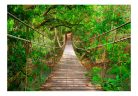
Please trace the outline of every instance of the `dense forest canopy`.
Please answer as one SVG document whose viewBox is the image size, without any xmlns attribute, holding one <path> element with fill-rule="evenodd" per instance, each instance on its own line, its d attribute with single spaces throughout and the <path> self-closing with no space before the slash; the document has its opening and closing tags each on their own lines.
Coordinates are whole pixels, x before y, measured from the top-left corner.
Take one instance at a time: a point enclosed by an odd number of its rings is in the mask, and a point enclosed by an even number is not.
<svg viewBox="0 0 138 96">
<path fill-rule="evenodd" d="M 118 26 L 127 22 L 130 21 L 130 6 L 126 5 L 123 6 L 119 5 L 110 5 L 112 6 L 104 5 L 99 6 L 93 5 L 94 6 L 88 5 L 90 6 L 86 5 L 61 5 L 63 6 L 57 5 L 24 5 L 20 6 L 18 5 L 10 6 L 9 4 L 8 8 L 8 12 L 12 13 L 13 14 L 22 20 L 23 20 L 34 27 L 35 28 L 40 28 L 40 29 L 44 27 L 49 28 L 51 30 L 56 27 L 57 28 L 63 27 L 63 29 L 67 27 L 66 31 L 67 30 L 69 30 L 73 32 L 76 32 L 76 30 L 85 32 L 90 33 L 90 36 L 93 36 L 93 34 L 96 34 L 108 31 L 109 30 L 114 27 Z"/>
<path fill-rule="evenodd" d="M 89 71 L 86 75 L 90 77 L 92 83 L 99 84 L 103 87 L 103 90 L 130 90 L 130 65 L 131 67 L 130 60 L 130 30 L 131 30 L 130 26 L 131 16 L 130 18 L 131 10 L 130 5 L 8 5 L 8 18 L 7 22 L 8 30 L 8 84 L 8 90 L 40 90 L 35 86 L 39 87 L 44 82 L 46 77 L 44 74 L 49 75 L 51 71 L 51 67 L 48 66 L 49 61 L 54 61 L 54 63 L 58 61 L 54 59 L 57 55 L 62 54 L 63 48 L 59 49 L 56 49 L 61 42 L 64 46 L 64 34 L 71 32 L 73 37 L 74 44 L 78 47 L 85 50 L 81 50 L 74 47 L 76 53 L 80 60 L 86 59 L 90 62 L 86 66 L 90 65 Z M 94 67 L 93 64 L 97 64 L 99 62 L 103 64 L 106 62 L 105 70 L 108 72 L 102 70 L 103 67 Z M 101 35 L 115 28 L 118 28 L 104 35 Z M 104 72 L 103 73 L 101 78 L 100 72 Z M 128 40 L 124 42 L 118 42 L 124 40 Z M 59 41 L 58 43 L 56 39 L 58 37 Z M 32 62 L 32 64 L 28 64 L 28 62 Z M 102 48 L 97 47 L 102 45 Z M 47 61 L 46 64 L 42 61 Z M 115 44 L 110 42 L 116 42 Z M 92 75 L 96 73 L 98 75 Z M 115 78 L 109 78 L 113 76 Z M 107 46 L 103 46 L 103 44 Z M 108 45 L 105 44 L 109 43 Z"/>
</svg>

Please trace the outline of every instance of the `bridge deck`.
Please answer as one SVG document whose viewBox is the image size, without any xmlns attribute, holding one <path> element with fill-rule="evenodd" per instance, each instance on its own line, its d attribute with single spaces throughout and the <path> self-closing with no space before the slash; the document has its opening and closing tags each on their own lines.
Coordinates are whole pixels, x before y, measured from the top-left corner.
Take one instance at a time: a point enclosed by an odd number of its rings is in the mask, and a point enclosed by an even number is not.
<svg viewBox="0 0 138 96">
<path fill-rule="evenodd" d="M 72 46 L 71 40 L 67 40 L 67 42 L 64 50 L 63 55 L 60 61 L 55 67 L 50 77 L 45 84 L 42 85 L 41 90 L 52 90 L 56 91 L 57 90 L 62 90 L 60 91 L 65 90 L 95 90 L 95 87 L 91 85 L 90 80 L 86 77 L 85 76 L 86 70 L 81 64 L 75 54 L 74 50 Z"/>
</svg>

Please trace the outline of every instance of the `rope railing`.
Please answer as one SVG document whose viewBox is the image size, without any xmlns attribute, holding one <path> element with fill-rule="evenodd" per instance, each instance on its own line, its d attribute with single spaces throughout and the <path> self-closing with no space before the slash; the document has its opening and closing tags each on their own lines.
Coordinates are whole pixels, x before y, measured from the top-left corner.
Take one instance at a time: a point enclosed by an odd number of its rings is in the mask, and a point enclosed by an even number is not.
<svg viewBox="0 0 138 96">
<path fill-rule="evenodd" d="M 79 58 L 84 62 L 86 58 L 87 60 L 88 58 L 89 63 L 81 63 L 87 68 L 89 67 L 89 69 L 94 70 L 93 68 L 99 68 L 101 71 L 98 73 L 97 73 L 101 79 L 100 83 L 101 82 L 103 84 L 108 84 L 108 79 L 116 79 L 116 76 L 119 76 L 119 80 L 116 81 L 118 82 L 117 85 L 121 88 L 126 88 L 127 85 L 129 87 L 130 82 L 131 78 L 128 77 L 124 79 L 123 74 L 125 74 L 122 70 L 126 68 L 126 70 L 130 70 L 131 68 L 131 63 L 130 56 L 131 58 L 130 49 L 130 41 L 131 37 L 129 27 L 122 28 L 126 30 L 121 31 L 123 30 L 115 30 L 121 28 L 124 26 L 131 23 L 132 22 L 128 22 L 124 24 L 123 24 L 116 28 L 109 30 L 109 31 L 94 37 L 91 37 L 95 39 L 90 42 L 94 45 L 92 45 L 90 44 L 89 48 L 85 49 L 83 49 L 87 47 L 81 48 L 77 47 L 76 44 L 81 47 L 82 46 L 80 46 L 82 42 L 78 42 L 74 40 L 73 41 L 73 45 L 77 52 L 80 53 Z M 113 71 L 109 74 L 110 69 L 111 70 L 118 70 L 113 73 L 112 73 Z M 97 80 L 93 80 L 94 76 L 89 77 L 92 78 L 92 82 L 96 81 Z M 119 68 L 117 68 L 113 66 L 117 66 Z M 111 31 L 113 34 L 110 34 Z M 80 52 L 78 51 L 81 50 L 83 50 Z M 127 75 L 129 73 L 128 71 Z M 112 32 L 113 30 L 114 32 Z M 79 50 L 77 50 L 78 48 Z M 105 35 L 106 34 L 108 35 Z M 124 81 L 125 80 L 127 81 Z"/>
<path fill-rule="evenodd" d="M 65 45 L 65 41 L 66 39 L 64 34 L 63 43 L 61 46 L 58 36 L 57 37 L 58 46 L 61 48 L 63 48 Z"/>
<path fill-rule="evenodd" d="M 123 41 L 131 38 L 129 35 L 128 37 L 122 38 L 118 40 L 104 44 L 100 45 L 87 49 L 82 48 L 78 48 L 74 42 L 73 40 L 73 44 L 76 49 L 78 49 L 83 50 L 87 52 L 89 52 L 89 50 L 99 47 L 105 46 L 111 44 Z M 91 38 L 94 38 L 99 37 L 113 31 L 122 27 L 126 25 L 132 23 L 130 21 L 117 27 L 106 32 L 104 32 L 104 33 L 94 37 Z"/>
<path fill-rule="evenodd" d="M 18 37 L 14 36 L 10 34 L 7 34 L 8 37 L 14 38 L 20 40 L 31 43 L 32 41 L 25 39 Z"/>
<path fill-rule="evenodd" d="M 66 39 L 64 34 L 63 41 L 62 40 L 63 44 L 60 44 L 59 38 L 57 34 L 57 29 L 55 28 L 54 32 L 55 30 L 54 34 L 55 32 L 54 41 L 57 41 L 59 48 L 63 48 L 65 45 L 65 43 Z M 62 30 L 61 31 L 62 33 Z"/>
<path fill-rule="evenodd" d="M 53 47 L 49 46 L 44 43 L 45 44 L 38 44 L 37 42 L 31 41 L 27 39 L 25 39 L 18 37 L 8 34 L 7 35 L 8 37 L 16 39 L 27 42 L 39 45 L 40 46 L 52 48 L 60 48 L 58 47 Z"/>
<path fill-rule="evenodd" d="M 14 15 L 9 12 L 8 13 L 9 17 L 10 16 L 16 20 L 20 22 L 31 29 L 37 32 L 43 36 L 46 36 L 43 34 L 39 31 L 29 25 L 18 18 Z M 24 41 L 32 43 L 37 44 L 37 43 L 26 39 L 15 36 L 14 36 L 10 34 L 9 34 L 6 36 L 13 38 Z M 64 40 L 64 42 L 62 46 L 61 45 L 59 42 L 58 35 L 57 37 L 56 35 L 56 33 L 54 37 L 56 40 L 56 37 L 58 38 L 57 39 L 59 47 L 53 47 L 51 48 L 59 48 L 60 47 L 61 49 L 65 44 L 65 36 L 64 38 L 63 42 Z M 46 45 L 44 44 L 43 44 L 41 45 Z M 50 47 L 49 45 L 48 47 Z M 40 45 L 40 44 L 39 43 L 39 45 Z"/>
<path fill-rule="evenodd" d="M 40 34 L 46 36 L 43 34 L 39 31 L 29 25 L 18 18 L 14 15 L 9 12 L 8 11 L 8 15 L 15 19 L 16 20 L 20 22 L 31 29 L 39 33 Z"/>
<path fill-rule="evenodd" d="M 99 45 L 95 47 L 89 48 L 91 49 L 78 48 L 74 42 L 73 41 L 73 46 L 77 49 L 83 50 L 89 53 L 90 51 L 90 50 L 101 47 L 111 44 L 123 41 L 127 40 L 131 38 L 129 35 L 128 37 L 122 38 L 118 40 L 111 42 L 105 44 Z"/>
<path fill-rule="evenodd" d="M 103 32 L 103 33 L 96 36 L 91 37 L 93 38 L 93 39 L 101 36 L 111 32 L 120 28 L 121 28 L 126 25 L 131 23 L 131 21 L 129 21 L 117 27 L 110 30 L 106 32 Z M 83 42 L 81 41 L 76 41 L 79 42 Z"/>
<path fill-rule="evenodd" d="M 110 30 L 106 32 L 102 32 L 104 33 L 97 35 L 99 36 L 95 36 L 92 38 L 95 38 L 106 34 L 113 31 L 123 27 L 124 26 L 131 23 L 131 21 L 129 21 L 117 27 Z"/>
<path fill-rule="evenodd" d="M 10 16 L 16 20 L 20 22 L 31 29 L 39 33 L 40 34 L 44 36 L 46 36 L 39 31 L 32 27 L 18 18 L 16 16 L 10 13 L 9 11 L 8 14 Z M 35 42 L 15 36 L 14 36 L 10 34 L 7 35 L 8 37 L 14 38 L 20 40 L 36 44 L 36 42 Z M 64 46 L 65 43 L 61 46 L 61 44 L 59 44 L 59 41 L 58 41 L 59 47 L 54 47 L 54 48 L 59 48 L 60 47 L 61 48 Z M 58 40 L 58 37 L 56 36 L 57 37 L 57 40 Z M 48 46 L 49 48 L 50 46 Z M 44 45 L 44 44 L 43 44 Z M 53 48 L 53 47 L 52 48 Z"/>
<path fill-rule="evenodd" d="M 30 66 L 33 66 L 31 65 L 28 64 L 30 64 L 30 60 L 29 62 L 28 59 L 31 59 L 31 62 L 38 62 L 37 63 L 41 62 L 41 64 L 39 66 L 44 67 L 48 66 L 48 69 L 49 67 L 51 71 L 51 66 L 55 66 L 53 65 L 56 64 L 62 53 L 61 52 L 63 51 L 63 47 L 65 46 L 65 37 L 64 35 L 63 41 L 63 45 L 61 45 L 59 40 L 58 36 L 55 36 L 54 39 L 54 43 L 52 39 L 51 43 L 52 41 L 52 45 L 55 44 L 55 46 L 51 46 L 46 42 L 45 37 L 48 38 L 45 34 L 41 32 L 32 27 L 18 18 L 12 14 L 8 12 L 8 15 L 12 17 L 12 19 L 17 20 L 17 22 L 18 22 L 25 26 L 26 27 L 23 27 L 26 33 L 24 34 L 25 36 L 24 38 L 17 36 L 11 34 L 11 32 L 7 34 L 8 39 L 12 39 L 11 38 L 18 40 L 16 41 L 14 41 L 17 48 L 23 48 L 26 60 L 24 64 L 25 64 L 25 67 L 23 68 L 25 70 L 24 75 L 25 75 L 25 79 L 24 81 L 20 81 L 24 83 L 24 89 L 22 90 L 28 90 L 27 87 L 28 89 L 30 85 L 29 84 L 28 78 L 32 76 L 27 74 L 29 74 L 29 70 Z M 28 34 L 30 30 L 30 29 L 34 31 L 32 32 L 36 32 L 38 33 L 37 37 L 35 39 L 33 35 L 32 40 L 29 40 L 28 38 Z M 19 80 L 17 79 L 21 77 L 18 77 L 18 78 L 14 76 L 10 76 L 12 77 L 8 77 L 8 80 L 11 80 L 7 83 L 10 84 L 8 83 L 13 83 L 13 81 L 14 79 Z M 41 77 L 43 73 L 44 70 L 42 68 L 39 70 L 43 72 L 40 72 L 40 74 L 33 78 Z M 16 42 L 17 42 L 19 41 L 23 41 L 24 42 L 19 44 L 23 44 L 19 47 L 20 46 L 16 45 Z M 38 53 L 39 57 L 32 56 L 35 52 Z M 10 56 L 14 56 L 16 57 L 14 52 L 17 52 L 15 51 L 11 54 L 8 55 Z M 7 63 L 10 63 L 15 62 L 13 63 L 18 64 L 17 62 L 13 61 Z M 12 48 L 8 50 L 12 51 L 11 50 L 14 46 L 8 46 Z M 50 49 L 48 48 L 52 49 L 45 52 L 43 51 L 48 49 Z M 18 72 L 17 70 L 15 73 L 17 73 L 15 74 L 19 73 L 19 71 L 22 70 L 21 68 Z M 56 43 L 57 41 L 59 46 L 56 46 Z M 36 68 L 37 66 L 38 65 L 36 65 L 32 63 Z M 34 83 L 39 81 L 36 81 L 34 79 Z M 37 48 L 34 46 L 38 46 L 38 48 Z M 32 68 L 31 71 L 32 69 L 33 71 L 33 67 L 30 67 Z M 32 43 L 33 45 L 34 47 L 32 47 Z M 39 80 L 41 83 L 41 79 Z M 34 86 L 36 85 L 32 85 L 30 86 Z M 19 60 L 21 59 L 16 58 Z M 21 30 L 21 31 L 25 32 L 22 30 Z M 58 58 L 57 55 L 57 54 L 58 54 Z M 59 53 L 61 54 L 59 54 L 57 53 Z M 18 25 L 17 26 L 18 28 Z M 10 44 L 10 41 L 9 42 Z M 43 61 L 44 60 L 46 61 Z"/>
<path fill-rule="evenodd" d="M 77 49 L 88 51 L 86 49 L 77 47 L 74 41 L 72 42 L 74 47 Z"/>
<path fill-rule="evenodd" d="M 128 37 L 122 38 L 118 40 L 111 42 L 101 45 L 91 48 L 93 49 L 94 48 L 101 47 L 111 44 L 123 41 L 127 40 L 131 38 L 129 35 Z M 88 50 L 90 50 L 89 48 Z"/>
</svg>

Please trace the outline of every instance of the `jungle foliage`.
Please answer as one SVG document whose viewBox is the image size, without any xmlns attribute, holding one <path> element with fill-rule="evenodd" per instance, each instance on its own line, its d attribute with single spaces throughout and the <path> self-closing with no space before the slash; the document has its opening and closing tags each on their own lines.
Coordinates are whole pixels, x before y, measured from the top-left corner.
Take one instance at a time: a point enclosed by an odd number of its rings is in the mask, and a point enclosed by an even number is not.
<svg viewBox="0 0 138 96">
<path fill-rule="evenodd" d="M 78 49 L 74 47 L 76 52 L 81 59 L 87 58 L 90 61 L 89 64 L 91 67 L 89 71 L 86 75 L 91 78 L 91 83 L 96 85 L 100 85 L 103 90 L 130 90 L 131 84 L 130 85 L 131 73 L 130 44 L 130 39 L 122 40 L 129 37 L 131 29 L 130 23 L 124 26 L 113 31 L 109 32 L 108 31 L 121 25 L 126 23 L 126 22 L 130 21 L 130 10 L 131 10 L 129 5 L 8 5 L 8 12 L 12 14 L 33 28 L 28 27 L 17 20 L 8 14 L 7 26 L 8 30 L 8 34 L 21 38 L 32 41 L 33 42 L 29 42 L 13 38 L 8 35 L 8 90 L 39 90 L 42 83 L 44 83 L 47 78 L 51 72 L 53 64 L 57 63 L 58 59 L 54 58 L 60 58 L 59 54 L 62 55 L 63 48 L 56 48 L 59 47 L 56 39 L 55 34 L 59 37 L 60 41 L 63 41 L 63 37 L 67 32 L 72 32 L 73 40 L 74 44 L 79 48 L 85 49 L 83 50 Z M 107 32 L 109 33 L 99 36 L 97 36 L 105 32 Z M 39 33 L 32 29 L 32 28 L 37 29 L 40 33 Z M 121 42 L 112 43 L 110 42 L 120 41 Z M 101 47 L 96 47 L 101 45 L 105 45 Z"/>
</svg>

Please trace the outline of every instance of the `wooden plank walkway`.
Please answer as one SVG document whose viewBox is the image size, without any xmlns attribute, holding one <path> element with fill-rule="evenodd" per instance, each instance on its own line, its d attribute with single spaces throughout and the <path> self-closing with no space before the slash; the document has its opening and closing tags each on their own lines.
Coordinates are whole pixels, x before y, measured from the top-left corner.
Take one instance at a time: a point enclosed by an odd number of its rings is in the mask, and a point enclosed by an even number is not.
<svg viewBox="0 0 138 96">
<path fill-rule="evenodd" d="M 92 86 L 89 79 L 85 77 L 86 70 L 81 64 L 75 54 L 74 49 L 73 49 L 71 40 L 67 40 L 67 42 L 64 50 L 63 55 L 60 61 L 55 67 L 53 71 L 53 72 L 50 77 L 46 82 L 46 83 L 42 85 L 41 90 L 45 91 L 47 90 L 51 90 L 55 91 L 59 90 L 63 91 L 64 90 L 68 90 L 68 91 L 72 90 L 76 91 L 74 90 L 96 90 L 94 86 Z"/>
</svg>

